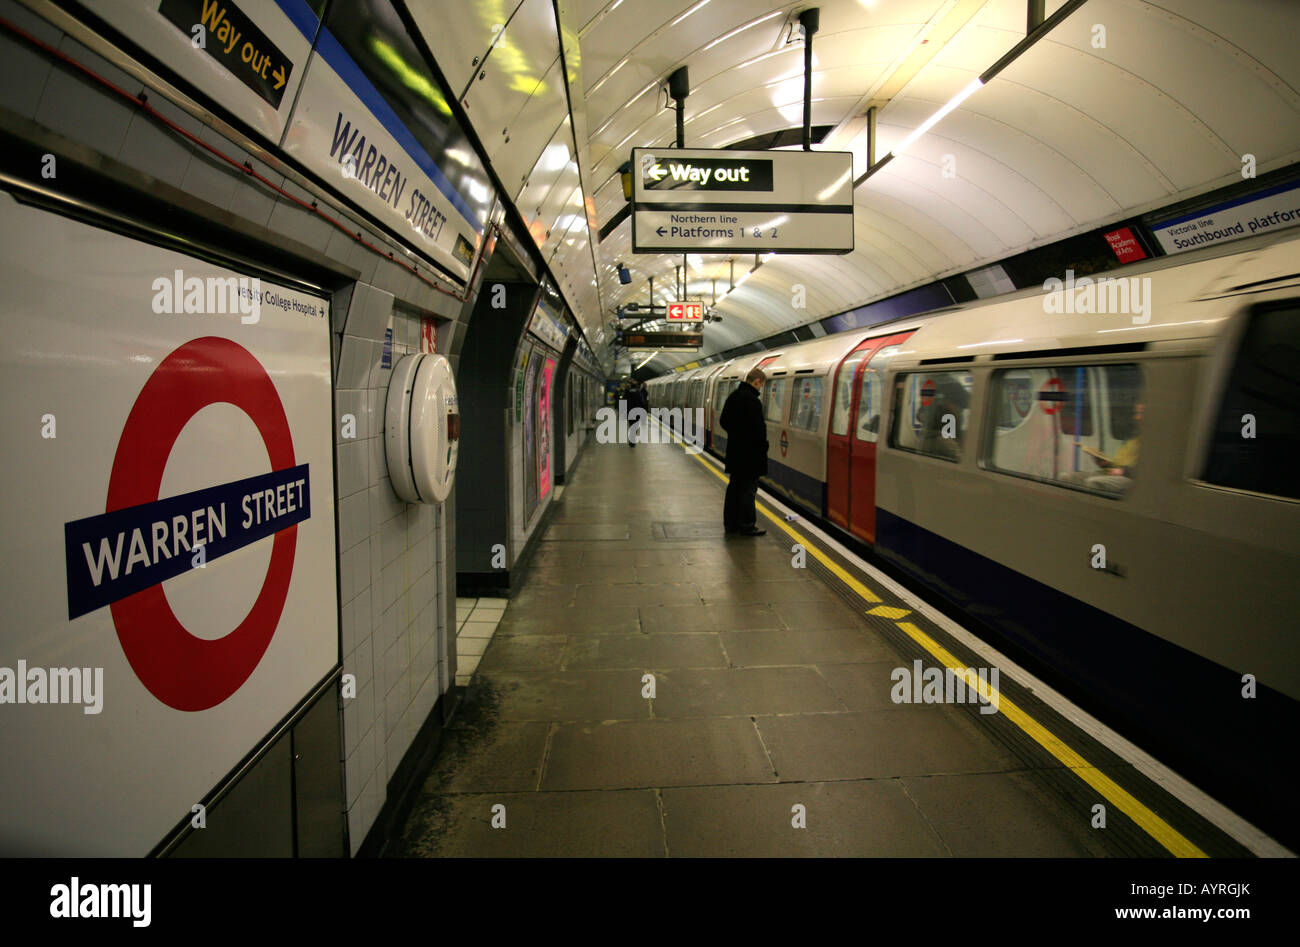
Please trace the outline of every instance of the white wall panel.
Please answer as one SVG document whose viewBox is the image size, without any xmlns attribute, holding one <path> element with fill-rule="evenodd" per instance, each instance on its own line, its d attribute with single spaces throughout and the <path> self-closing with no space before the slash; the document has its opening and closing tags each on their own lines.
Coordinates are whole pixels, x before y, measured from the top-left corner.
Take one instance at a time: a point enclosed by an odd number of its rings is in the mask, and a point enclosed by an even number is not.
<svg viewBox="0 0 1300 947">
<path fill-rule="evenodd" d="M 434 0 L 407 0 L 407 7 L 454 95 L 461 95 L 473 78 L 515 9 L 514 3 L 504 2 L 458 4 L 453 15 L 448 15 L 447 4 Z"/>
</svg>

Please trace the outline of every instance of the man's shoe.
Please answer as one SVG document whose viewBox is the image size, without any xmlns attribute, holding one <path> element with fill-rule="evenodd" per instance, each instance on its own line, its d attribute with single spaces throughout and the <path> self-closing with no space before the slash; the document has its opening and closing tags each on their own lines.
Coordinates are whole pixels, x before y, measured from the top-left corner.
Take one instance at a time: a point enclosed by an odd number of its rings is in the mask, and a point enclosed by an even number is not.
<svg viewBox="0 0 1300 947">
<path fill-rule="evenodd" d="M 739 535 L 748 536 L 761 536 L 766 535 L 766 530 L 753 527 L 736 531 Z"/>
</svg>

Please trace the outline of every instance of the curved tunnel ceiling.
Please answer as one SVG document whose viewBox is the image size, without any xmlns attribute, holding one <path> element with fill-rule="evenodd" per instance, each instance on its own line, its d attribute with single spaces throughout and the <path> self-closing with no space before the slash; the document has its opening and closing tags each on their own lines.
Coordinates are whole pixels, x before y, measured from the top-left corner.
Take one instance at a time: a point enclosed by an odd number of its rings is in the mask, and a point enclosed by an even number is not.
<svg viewBox="0 0 1300 947">
<path fill-rule="evenodd" d="M 482 4 L 454 30 L 422 28 L 453 88 L 466 88 L 461 100 L 508 192 L 525 218 L 588 336 L 607 360 L 615 306 L 649 302 L 647 278 L 654 277 L 656 302 L 672 299 L 681 255 L 633 255 L 627 219 L 600 241 L 597 235 L 625 206 L 618 169 L 634 148 L 674 143 L 676 122 L 665 91 L 667 75 L 688 65 L 692 85 L 685 109 L 686 146 L 716 148 L 797 126 L 802 122 L 803 44 L 796 13 L 819 6 L 820 28 L 813 41 L 812 123 L 833 128 L 816 149 L 853 151 L 856 175 L 867 169 L 864 113 L 877 106 L 877 156 L 885 154 L 1026 35 L 1026 0 L 819 0 L 787 4 L 748 0 L 557 0 L 525 0 L 521 3 Z M 1090 0 L 855 191 L 855 250 L 848 255 L 771 256 L 715 308 L 724 321 L 705 328 L 706 356 L 885 296 L 1240 180 L 1243 154 L 1254 154 L 1259 174 L 1300 160 L 1300 61 L 1291 48 L 1300 26 L 1300 4 L 1290 0 Z M 726 292 L 732 265 L 738 278 L 757 260 L 748 254 L 687 257 L 687 293 L 709 300 Z M 659 372 L 698 356 L 664 352 L 649 364 Z M 415 21 L 430 23 L 432 5 L 408 0 Z M 620 284 L 615 267 L 620 260 L 633 272 L 631 285 Z M 793 307 L 795 284 L 805 287 L 806 308 Z M 487 49 L 486 68 L 467 54 Z M 1064 1 L 1047 0 L 1047 16 Z"/>
</svg>

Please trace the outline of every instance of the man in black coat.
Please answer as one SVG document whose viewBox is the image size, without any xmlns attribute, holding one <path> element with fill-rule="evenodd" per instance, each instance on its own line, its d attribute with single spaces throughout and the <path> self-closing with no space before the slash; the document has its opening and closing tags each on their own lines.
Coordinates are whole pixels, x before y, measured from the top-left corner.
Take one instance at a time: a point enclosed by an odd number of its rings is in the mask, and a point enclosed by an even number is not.
<svg viewBox="0 0 1300 947">
<path fill-rule="evenodd" d="M 634 382 L 632 387 L 626 396 L 628 419 L 628 442 L 631 447 L 635 447 L 638 440 L 642 439 L 642 433 L 646 424 L 645 415 L 648 410 L 648 393 L 644 384 L 638 384 Z M 641 412 L 634 417 L 632 412 L 639 408 Z"/>
<path fill-rule="evenodd" d="M 755 501 L 759 478 L 767 473 L 768 444 L 765 420 L 759 393 L 765 381 L 765 375 L 760 369 L 753 369 L 726 400 L 718 422 L 727 433 L 726 470 L 730 475 L 724 502 L 724 526 L 728 534 L 760 536 L 766 533 L 757 527 Z"/>
</svg>

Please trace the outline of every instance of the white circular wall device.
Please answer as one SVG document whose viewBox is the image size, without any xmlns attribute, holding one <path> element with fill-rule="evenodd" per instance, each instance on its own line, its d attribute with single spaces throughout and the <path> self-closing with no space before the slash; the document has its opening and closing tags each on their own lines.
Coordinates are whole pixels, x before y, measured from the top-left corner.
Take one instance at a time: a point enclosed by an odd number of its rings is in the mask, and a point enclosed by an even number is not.
<svg viewBox="0 0 1300 947">
<path fill-rule="evenodd" d="M 405 356 L 394 366 L 386 401 L 385 428 L 386 455 L 392 486 L 397 496 L 408 502 L 441 503 L 448 496 L 454 480 L 459 440 L 459 410 L 454 377 L 448 360 L 443 355 L 425 353 Z"/>
</svg>

